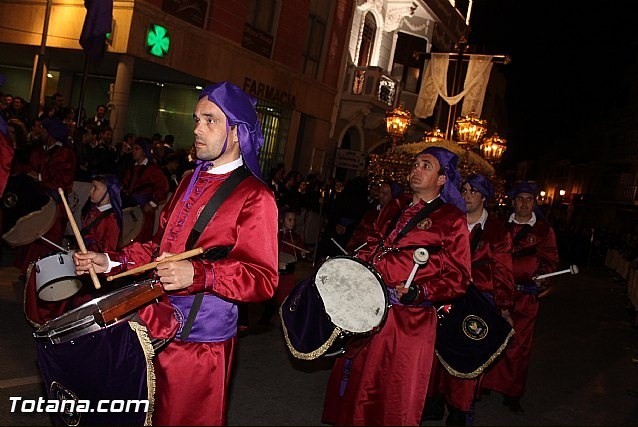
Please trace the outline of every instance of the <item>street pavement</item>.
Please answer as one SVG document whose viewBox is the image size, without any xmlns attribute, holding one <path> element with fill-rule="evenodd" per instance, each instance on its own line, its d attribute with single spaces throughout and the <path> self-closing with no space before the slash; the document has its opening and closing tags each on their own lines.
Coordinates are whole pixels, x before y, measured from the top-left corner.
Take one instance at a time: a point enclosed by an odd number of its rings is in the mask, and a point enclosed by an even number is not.
<svg viewBox="0 0 638 427">
<path fill-rule="evenodd" d="M 501 397 L 494 393 L 481 399 L 476 405 L 475 425 L 521 426 L 578 425 L 607 426 L 638 424 L 638 331 L 632 325 L 633 316 L 629 313 L 625 286 L 601 267 L 589 269 L 575 276 L 565 275 L 553 278 L 553 292 L 542 300 L 526 393 L 522 401 L 525 414 L 512 414 L 501 402 Z M 253 304 L 250 309 L 251 329 L 248 335 L 240 339 L 229 405 L 228 425 L 320 425 L 324 393 L 332 362 L 328 359 L 304 361 L 294 359 L 286 348 L 277 318 L 269 329 L 258 328 L 257 322 L 263 306 Z M 3 245 L 0 275 L 0 425 L 53 425 L 47 414 L 11 412 L 10 396 L 35 400 L 44 393 L 37 366 L 32 326 L 25 319 L 22 306 L 23 288 L 18 279 L 19 271 L 12 267 L 13 252 Z M 312 266 L 303 263 L 297 270 L 297 278 L 303 278 L 311 274 Z M 444 420 L 422 424 L 435 426 L 444 424 Z"/>
</svg>

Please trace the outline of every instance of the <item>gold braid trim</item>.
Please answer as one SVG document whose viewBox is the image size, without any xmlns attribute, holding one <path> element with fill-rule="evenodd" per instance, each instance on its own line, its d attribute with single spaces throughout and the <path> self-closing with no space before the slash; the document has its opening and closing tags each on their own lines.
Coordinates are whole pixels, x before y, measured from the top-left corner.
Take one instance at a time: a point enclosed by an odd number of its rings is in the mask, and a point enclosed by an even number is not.
<svg viewBox="0 0 638 427">
<path fill-rule="evenodd" d="M 282 327 L 284 334 L 285 341 L 289 350 L 293 356 L 299 359 L 306 360 L 312 360 L 316 359 L 325 353 L 332 345 L 342 332 L 340 328 L 336 326 L 331 335 L 324 344 L 323 344 L 318 348 L 308 353 L 303 353 L 296 350 L 291 343 L 289 338 L 287 329 L 283 320 L 282 312 L 283 304 L 279 309 L 279 314 L 282 322 Z"/>
<path fill-rule="evenodd" d="M 152 417 L 154 409 L 154 400 L 156 385 L 156 381 L 152 359 L 154 358 L 155 354 L 147 329 L 145 326 L 133 321 L 129 321 L 128 323 L 131 328 L 136 334 L 144 353 L 146 359 L 147 373 L 147 384 L 149 405 L 149 409 L 146 415 L 144 426 L 152 426 Z"/>
<path fill-rule="evenodd" d="M 514 334 L 514 330 L 512 329 L 504 341 L 504 342 L 490 358 L 484 363 L 472 372 L 468 373 L 464 373 L 457 371 L 453 368 L 440 356 L 439 352 L 435 348 L 435 352 L 439 360 L 446 369 L 450 374 L 456 377 L 468 379 L 474 378 L 482 374 L 485 369 L 502 353 L 506 347 L 510 339 Z"/>
<path fill-rule="evenodd" d="M 39 328 L 43 325 L 36 322 L 35 323 L 32 319 L 31 320 L 27 314 L 26 308 L 27 290 L 29 280 L 33 269 L 35 265 L 34 261 L 30 263 L 27 269 L 25 277 L 26 277 L 24 287 L 23 310 L 24 313 L 26 318 L 32 326 L 36 328 Z M 37 289 L 36 291 L 36 299 L 37 297 Z"/>
</svg>

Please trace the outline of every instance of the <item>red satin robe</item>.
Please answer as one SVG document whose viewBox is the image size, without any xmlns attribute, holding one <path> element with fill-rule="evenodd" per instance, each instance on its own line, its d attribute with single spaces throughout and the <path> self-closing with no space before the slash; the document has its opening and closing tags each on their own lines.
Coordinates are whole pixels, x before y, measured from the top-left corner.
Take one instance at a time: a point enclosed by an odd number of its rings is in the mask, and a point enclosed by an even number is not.
<svg viewBox="0 0 638 427">
<path fill-rule="evenodd" d="M 501 358 L 486 372 L 482 388 L 494 390 L 511 397 L 520 397 L 524 394 L 533 340 L 534 329 L 539 309 L 539 301 L 536 295 L 516 290 L 514 296 L 514 305 L 511 311 L 515 333 Z M 525 236 L 521 241 L 516 241 L 515 237 L 524 225 L 512 223 L 507 224 L 508 231 L 513 240 L 513 272 L 516 286 L 530 281 L 533 276 L 556 271 L 559 261 L 555 233 L 549 224 L 542 220 L 537 220 L 530 233 Z M 535 247 L 535 253 L 526 253 L 520 251 L 528 251 Z"/>
<path fill-rule="evenodd" d="M 34 148 L 30 156 L 30 160 L 25 172 L 33 171 L 40 174 L 41 178 L 40 184 L 45 191 L 58 197 L 58 188 L 62 188 L 66 194 L 71 192 L 75 175 L 76 155 L 73 149 L 65 144 L 59 143 L 46 150 L 41 147 Z M 16 265 L 25 273 L 30 263 L 36 261 L 40 258 L 56 251 L 53 247 L 41 240 L 41 238 L 24 247 L 16 257 Z M 49 240 L 57 244 L 61 243 L 68 220 L 64 205 L 60 202 L 57 206 L 56 218 L 53 225 L 43 236 Z"/>
<path fill-rule="evenodd" d="M 33 324 L 38 326 L 49 320 L 56 318 L 71 309 L 77 307 L 98 295 L 95 291 L 93 283 L 88 276 L 82 276 L 83 285 L 76 295 L 61 301 L 42 301 L 37 295 L 35 271 L 31 270 L 26 282 L 24 308 L 28 320 Z M 120 228 L 117 221 L 115 213 L 111 213 L 101 219 L 82 236 L 88 250 L 100 252 L 115 251 L 117 247 L 119 232 Z M 82 220 L 82 227 L 86 227 L 99 217 L 102 213 L 94 206 Z"/>
<path fill-rule="evenodd" d="M 389 308 L 386 322 L 377 334 L 359 340 L 348 349 L 345 356 L 337 359 L 329 381 L 324 405 L 323 422 L 341 425 L 419 425 L 424 404 L 434 354 L 437 320 L 434 306 L 410 306 L 398 304 Z M 359 251 L 358 257 L 372 264 L 382 277 L 390 293 L 398 286 L 403 286 L 413 267 L 413 253 L 417 247 L 441 245 L 441 251 L 430 253 L 429 262 L 418 270 L 413 283 L 420 287 L 422 298 L 414 302 L 447 300 L 463 295 L 470 281 L 470 260 L 469 235 L 465 214 L 451 204 L 444 204 L 397 242 L 393 243 L 396 234 L 426 204 L 422 201 L 404 210 L 385 242 L 395 250 L 379 256 L 381 240 L 398 210 L 403 208 L 407 198 L 394 199 L 382 210 L 376 223 L 374 233 L 367 238 L 368 245 Z M 352 360 L 344 394 L 340 395 L 345 366 Z"/>
<path fill-rule="evenodd" d="M 181 295 L 195 294 L 201 289 L 233 302 L 255 302 L 264 301 L 272 297 L 276 289 L 278 264 L 277 253 L 277 207 L 271 190 L 256 178 L 251 176 L 240 183 L 220 207 L 199 238 L 197 245 L 206 248 L 221 246 L 233 246 L 226 259 L 211 261 L 198 258 L 191 259 L 194 269 L 194 285 L 175 293 Z M 222 425 L 226 423 L 227 394 L 237 336 L 222 342 L 185 342 L 175 339 L 155 357 L 156 392 L 153 425 Z M 125 247 L 119 255 L 120 262 L 132 261 L 138 266 L 152 261 L 155 255 L 165 252 L 179 253 L 192 248 L 185 248 L 188 236 L 201 210 L 230 173 L 218 175 L 201 172 L 186 202 L 181 200 L 190 180 L 190 175 L 183 179 L 175 195 L 161 213 L 158 233 L 155 237 L 159 242 L 133 243 Z M 150 335 L 157 338 L 169 337 L 177 331 L 175 316 L 165 317 L 164 305 L 149 305 L 138 312 L 149 328 Z M 112 260 L 118 259 L 118 254 L 108 254 Z"/>
<path fill-rule="evenodd" d="M 493 296 L 496 307 L 502 310 L 512 310 L 515 290 L 512 269 L 512 245 L 511 238 L 501 222 L 489 215 L 479 241 L 472 255 L 472 276 L 473 282 L 481 292 L 489 293 Z M 428 396 L 443 395 L 446 402 L 456 408 L 466 412 L 470 410 L 479 378 L 469 379 L 464 379 L 453 376 L 441 365 L 436 357 L 434 361 L 433 374 L 428 392 Z M 472 242 L 480 224 L 477 224 L 472 230 L 469 241 Z"/>
<path fill-rule="evenodd" d="M 8 136 L 1 132 L 0 133 L 0 199 L 2 196 L 5 188 L 11 171 L 11 165 L 14 153 L 14 149 L 12 140 Z M 0 231 L 5 232 L 1 230 Z"/>
<path fill-rule="evenodd" d="M 157 205 L 162 204 L 166 199 L 169 188 L 168 180 L 160 167 L 149 160 L 146 165 L 136 165 L 127 169 L 122 180 L 122 191 L 123 195 L 131 196 L 143 201 L 140 205 L 142 207 L 152 201 Z M 152 239 L 155 220 L 155 210 L 148 211 L 144 210 L 144 222 L 141 230 L 139 234 L 134 240 L 137 242 L 145 242 Z"/>
</svg>

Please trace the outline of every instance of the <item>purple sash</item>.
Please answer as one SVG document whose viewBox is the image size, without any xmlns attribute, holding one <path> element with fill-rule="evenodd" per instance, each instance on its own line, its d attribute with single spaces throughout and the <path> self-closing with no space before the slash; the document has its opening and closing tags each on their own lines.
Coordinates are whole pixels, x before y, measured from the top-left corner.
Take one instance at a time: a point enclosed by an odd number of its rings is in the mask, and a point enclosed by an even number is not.
<svg viewBox="0 0 638 427">
<path fill-rule="evenodd" d="M 538 286 L 535 282 L 531 281 L 525 281 L 527 282 L 517 283 L 516 286 L 516 290 L 520 291 L 527 294 L 534 295 L 538 295 L 539 291 Z"/>
<path fill-rule="evenodd" d="M 205 294 L 189 336 L 185 341 L 190 342 L 220 342 L 225 341 L 235 336 L 237 332 L 238 310 L 237 305 L 222 299 L 212 294 Z M 179 337 L 196 295 L 177 296 L 173 295 L 169 295 L 169 299 L 176 309 L 176 314 L 180 323 L 180 327 L 176 337 Z"/>
</svg>

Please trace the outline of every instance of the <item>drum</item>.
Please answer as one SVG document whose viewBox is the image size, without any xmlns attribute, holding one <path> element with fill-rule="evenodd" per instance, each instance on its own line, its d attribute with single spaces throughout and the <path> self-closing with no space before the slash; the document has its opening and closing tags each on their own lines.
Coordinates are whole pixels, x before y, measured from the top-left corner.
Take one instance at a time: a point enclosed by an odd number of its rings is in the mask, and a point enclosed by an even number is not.
<svg viewBox="0 0 638 427">
<path fill-rule="evenodd" d="M 125 246 L 133 241 L 138 237 L 142 230 L 144 225 L 144 213 L 138 205 L 133 207 L 124 208 L 122 214 L 122 230 L 119 241 L 118 246 L 121 247 Z"/>
<path fill-rule="evenodd" d="M 45 301 L 60 301 L 70 297 L 77 293 L 82 286 L 81 280 L 77 277 L 71 253 L 58 252 L 47 256 L 40 259 L 35 263 L 36 291 L 39 298 Z"/>
<path fill-rule="evenodd" d="M 278 270 L 279 274 L 287 274 L 294 273 L 297 260 L 295 256 L 291 254 L 283 252 L 279 252 L 278 257 Z"/>
<path fill-rule="evenodd" d="M 471 283 L 465 295 L 457 300 L 445 310 L 438 310 L 439 314 L 435 352 L 441 363 L 451 375 L 462 378 L 474 378 L 481 374 L 501 353 L 506 347 L 514 332 L 513 328 L 501 315 L 499 310 Z"/>
<path fill-rule="evenodd" d="M 324 356 L 342 355 L 351 341 L 368 336 L 381 328 L 386 319 L 389 306 L 387 290 L 380 276 L 372 266 L 356 258 L 338 256 L 326 260 L 313 276 L 299 283 L 280 307 L 280 312 L 286 343 L 293 356 L 302 359 L 309 360 Z"/>
<path fill-rule="evenodd" d="M 155 351 L 144 326 L 130 320 L 137 309 L 162 295 L 161 287 L 150 280 L 132 285 L 93 300 L 46 323 L 34 333 L 38 363 L 49 400 L 69 401 L 64 411 L 52 413 L 55 424 L 78 425 L 104 424 L 109 425 L 142 425 L 150 422 L 154 390 L 154 374 L 151 360 Z"/>
<path fill-rule="evenodd" d="M 54 224 L 57 211 L 57 207 L 55 201 L 49 197 L 35 180 L 25 174 L 20 174 L 9 177 L 2 200 L 3 219 L 2 228 L 5 232 L 2 237 L 7 243 L 13 247 L 25 245 L 31 243 L 47 232 Z"/>
</svg>

